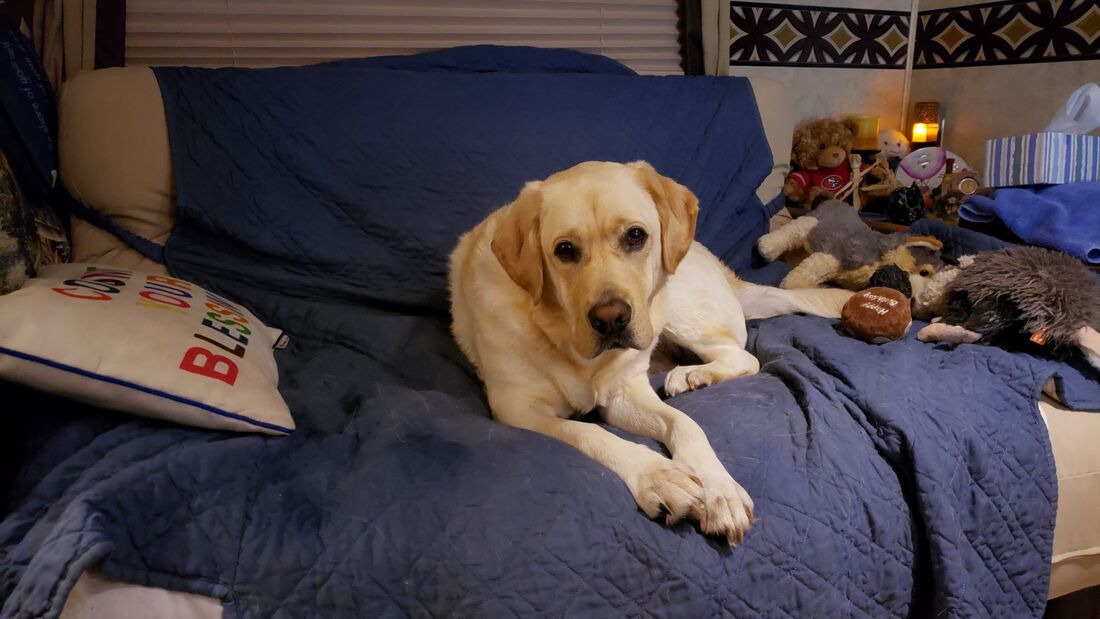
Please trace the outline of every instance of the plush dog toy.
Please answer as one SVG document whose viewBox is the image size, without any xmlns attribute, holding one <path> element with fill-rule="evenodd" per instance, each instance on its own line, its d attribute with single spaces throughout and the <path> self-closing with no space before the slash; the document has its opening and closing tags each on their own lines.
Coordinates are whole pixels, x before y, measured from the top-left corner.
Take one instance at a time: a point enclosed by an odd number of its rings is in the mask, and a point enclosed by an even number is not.
<svg viewBox="0 0 1100 619">
<path fill-rule="evenodd" d="M 1091 365 L 1100 370 L 1100 287 L 1081 263 L 1064 253 L 1035 247 L 1023 247 L 1011 249 L 979 253 L 969 260 L 960 260 L 960 268 L 947 269 L 918 298 L 916 313 L 938 313 L 940 320 L 922 329 L 916 336 L 922 341 L 975 342 L 1028 350 L 1058 358 L 1073 349 L 1080 350 Z"/>
<path fill-rule="evenodd" d="M 815 210 L 760 238 L 757 246 L 760 253 L 767 260 L 774 261 L 787 251 L 802 247 L 810 253 L 779 285 L 783 288 L 813 287 L 829 282 L 851 290 L 861 290 L 867 287 L 870 278 L 882 265 L 893 264 L 909 275 L 913 295 L 919 293 L 927 279 L 946 264 L 940 255 L 943 243 L 931 236 L 912 236 L 904 233 L 884 234 L 870 229 L 861 219 L 853 207 L 843 202 L 832 200 L 824 203 Z"/>
<path fill-rule="evenodd" d="M 830 199 L 851 180 L 851 166 L 849 159 L 854 137 L 852 128 L 842 121 L 830 119 L 817 119 L 800 126 L 794 133 L 791 159 L 796 169 L 787 176 L 784 186 L 784 194 L 790 204 L 809 207 L 821 199 Z"/>
</svg>

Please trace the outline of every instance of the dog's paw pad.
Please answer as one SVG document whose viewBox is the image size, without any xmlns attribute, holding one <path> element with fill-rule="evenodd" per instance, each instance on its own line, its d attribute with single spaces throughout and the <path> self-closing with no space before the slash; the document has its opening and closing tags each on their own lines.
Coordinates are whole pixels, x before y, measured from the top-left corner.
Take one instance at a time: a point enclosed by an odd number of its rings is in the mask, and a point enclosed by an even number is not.
<svg viewBox="0 0 1100 619">
<path fill-rule="evenodd" d="M 686 377 L 687 372 L 681 366 L 670 370 L 666 376 L 664 387 L 666 394 L 670 397 L 674 396 L 689 390 L 689 386 Z"/>
<path fill-rule="evenodd" d="M 684 392 L 703 388 L 713 383 L 713 377 L 710 371 L 699 366 L 679 366 L 668 373 L 665 383 L 665 392 L 670 397 Z"/>
<path fill-rule="evenodd" d="M 744 489 L 731 478 L 724 476 L 704 480 L 705 510 L 700 521 L 700 528 L 706 534 L 724 538 L 731 545 L 735 546 L 741 544 L 746 533 L 754 521 L 754 506 L 752 500 Z"/>
<path fill-rule="evenodd" d="M 710 372 L 701 368 L 696 368 L 687 372 L 685 379 L 689 389 L 694 390 L 702 388 L 712 384 L 712 377 Z"/>
<path fill-rule="evenodd" d="M 745 354 L 746 359 L 739 363 L 708 364 L 692 366 L 680 366 L 672 370 L 667 374 L 665 382 L 665 393 L 671 397 L 687 391 L 697 390 L 712 385 L 736 378 L 753 375 L 759 372 L 760 364 L 752 355 Z"/>
<path fill-rule="evenodd" d="M 691 468 L 684 464 L 660 457 L 656 463 L 648 467 L 640 473 L 635 484 L 634 494 L 639 507 L 651 518 L 657 518 L 664 513 L 666 524 L 673 524 L 688 516 L 700 513 L 704 510 L 704 493 L 701 481 Z"/>
</svg>

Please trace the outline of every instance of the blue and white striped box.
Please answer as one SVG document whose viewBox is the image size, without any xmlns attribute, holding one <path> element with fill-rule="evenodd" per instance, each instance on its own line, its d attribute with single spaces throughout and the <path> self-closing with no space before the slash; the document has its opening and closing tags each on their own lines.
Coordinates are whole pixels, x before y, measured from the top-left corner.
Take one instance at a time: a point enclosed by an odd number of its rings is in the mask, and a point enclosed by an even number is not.
<svg viewBox="0 0 1100 619">
<path fill-rule="evenodd" d="M 990 187 L 1006 187 L 1064 183 L 1100 180 L 1100 136 L 1049 132 L 1042 132 L 1018 136 L 986 140 L 984 183 Z"/>
</svg>

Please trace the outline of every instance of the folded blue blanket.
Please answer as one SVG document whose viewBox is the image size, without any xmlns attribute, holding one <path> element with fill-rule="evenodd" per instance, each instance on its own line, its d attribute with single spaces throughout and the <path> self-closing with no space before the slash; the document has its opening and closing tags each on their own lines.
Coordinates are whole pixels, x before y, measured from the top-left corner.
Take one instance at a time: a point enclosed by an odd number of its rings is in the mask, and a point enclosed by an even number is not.
<svg viewBox="0 0 1100 619">
<path fill-rule="evenodd" d="M 1094 264 L 1100 264 L 1100 182 L 1083 182 L 1052 186 L 1040 189 L 1009 188 L 997 190 L 993 198 L 974 196 L 968 199 L 960 209 L 959 216 L 971 221 L 985 223 L 999 218 L 1014 233 L 1026 242 L 1063 251 Z"/>
</svg>

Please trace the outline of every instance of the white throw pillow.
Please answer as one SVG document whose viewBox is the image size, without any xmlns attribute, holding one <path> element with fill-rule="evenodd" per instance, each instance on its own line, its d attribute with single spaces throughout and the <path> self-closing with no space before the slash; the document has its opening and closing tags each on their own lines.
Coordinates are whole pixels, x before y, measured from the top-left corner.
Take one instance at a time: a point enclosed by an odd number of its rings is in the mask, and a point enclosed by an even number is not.
<svg viewBox="0 0 1100 619">
<path fill-rule="evenodd" d="M 172 277 L 92 264 L 64 264 L 47 267 L 17 291 L 0 297 L 0 378 L 103 407 L 188 425 L 214 429 L 285 434 L 294 428 L 293 418 L 277 389 L 278 373 L 273 350 L 280 341 L 282 332 L 264 326 L 253 314 L 234 303 L 189 282 Z"/>
</svg>

